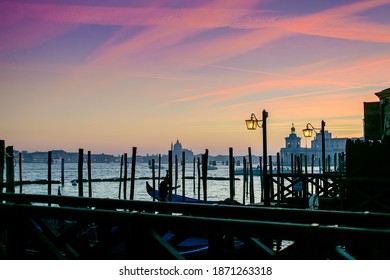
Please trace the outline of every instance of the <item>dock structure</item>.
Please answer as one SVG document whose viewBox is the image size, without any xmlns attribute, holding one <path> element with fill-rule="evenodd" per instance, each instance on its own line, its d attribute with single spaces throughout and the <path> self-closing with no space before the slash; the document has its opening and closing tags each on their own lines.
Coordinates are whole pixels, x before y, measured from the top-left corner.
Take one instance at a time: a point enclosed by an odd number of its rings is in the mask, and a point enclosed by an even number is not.
<svg viewBox="0 0 390 280">
<path fill-rule="evenodd" d="M 320 203 L 320 209 L 356 211 L 369 211 L 390 213 L 390 178 L 388 170 L 390 170 L 390 147 L 389 143 L 380 143 L 376 141 L 347 140 L 346 155 L 343 156 L 342 165 L 345 165 L 342 171 L 315 173 L 307 172 L 307 166 L 299 163 L 306 162 L 302 158 L 298 159 L 298 167 L 292 172 L 280 172 L 280 165 L 264 179 L 269 181 L 274 192 L 270 194 L 271 204 L 283 207 L 293 207 L 304 208 L 308 207 L 308 201 L 311 196 L 318 195 Z"/>
<path fill-rule="evenodd" d="M 266 207 L 195 204 L 182 203 L 134 201 L 51 195 L 31 195 L 3 193 L 0 197 L 0 232 L 1 258 L 6 259 L 389 259 L 390 214 L 362 212 L 309 210 L 305 209 L 289 209 Z M 198 240 L 188 248 L 179 245 L 194 239 Z"/>
<path fill-rule="evenodd" d="M 82 177 L 83 149 L 79 150 L 79 197 L 64 196 L 52 192 L 51 161 L 48 162 L 47 195 L 29 195 L 15 192 L 13 148 L 2 141 L 0 147 L 3 152 L 0 170 L 0 259 L 7 259 L 390 259 L 390 198 L 390 182 L 388 174 L 390 150 L 388 144 L 348 142 L 345 163 L 347 169 L 342 172 L 325 172 L 319 173 L 307 172 L 306 159 L 301 156 L 295 157 L 296 166 L 288 172 L 283 172 L 278 158 L 275 169 L 270 159 L 267 172 L 260 173 L 261 190 L 253 189 L 253 174 L 250 148 L 248 163 L 248 172 L 244 172 L 244 188 L 247 181 L 250 195 L 249 204 L 235 205 L 207 204 L 208 167 L 208 149 L 197 163 L 198 173 L 198 204 L 179 203 L 134 200 L 135 158 L 137 149 L 133 147 L 131 177 L 127 177 L 127 153 L 123 157 L 124 172 L 119 177 L 119 198 L 123 190 L 123 199 L 109 199 L 92 198 L 90 167 L 88 163 L 88 179 Z M 230 199 L 234 197 L 235 185 L 233 149 L 229 149 L 230 163 L 229 173 Z M 171 186 L 173 184 L 173 158 L 170 150 L 168 172 Z M 88 183 L 89 197 L 85 197 L 80 186 L 86 179 Z M 317 207 L 309 208 L 308 201 L 314 196 L 318 198 Z M 260 190 L 261 202 L 254 202 L 253 193 Z M 126 195 L 127 180 L 130 180 L 129 196 Z M 199 198 L 202 183 L 203 199 Z M 182 179 L 186 179 L 186 173 L 182 172 Z M 195 164 L 193 180 L 195 189 Z M 175 175 L 178 175 L 176 159 Z M 171 189 L 168 198 L 172 197 Z M 4 172 L 6 179 L 3 183 Z"/>
</svg>

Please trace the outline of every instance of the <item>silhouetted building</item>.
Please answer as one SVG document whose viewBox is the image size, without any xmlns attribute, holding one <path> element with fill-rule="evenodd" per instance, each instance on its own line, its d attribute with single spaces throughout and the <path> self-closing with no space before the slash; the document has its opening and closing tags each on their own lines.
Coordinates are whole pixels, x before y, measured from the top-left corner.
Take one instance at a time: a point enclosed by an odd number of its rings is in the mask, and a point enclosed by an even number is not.
<svg viewBox="0 0 390 280">
<path fill-rule="evenodd" d="M 375 94 L 380 98 L 380 104 L 381 124 L 381 140 L 387 142 L 385 143 L 390 143 L 390 88 L 387 89 L 382 91 Z"/>
<path fill-rule="evenodd" d="M 294 159 L 295 156 L 306 156 L 308 164 L 311 164 L 313 158 L 316 165 L 319 164 L 322 157 L 322 132 L 316 133 L 314 138 L 311 142 L 311 148 L 301 147 L 301 137 L 297 136 L 294 125 L 292 125 L 291 132 L 288 137 L 285 138 L 285 147 L 281 148 L 280 151 L 281 160 L 284 166 L 290 166 Z M 346 143 L 348 138 L 332 138 L 332 134 L 326 130 L 324 131 L 325 137 L 325 154 L 328 159 L 329 157 L 331 161 L 326 163 L 329 164 L 334 165 L 334 156 L 340 154 L 345 153 Z"/>
<path fill-rule="evenodd" d="M 184 149 L 178 139 L 177 140 L 175 144 L 172 143 L 171 145 L 172 155 L 174 160 L 177 155 L 178 160 L 181 161 L 182 161 L 182 155 L 184 151 L 185 153 L 185 157 L 186 161 L 192 161 L 194 156 L 193 152 L 192 151 L 188 149 Z"/>
<path fill-rule="evenodd" d="M 295 155 L 307 154 L 307 148 L 302 148 L 301 145 L 301 138 L 296 135 L 294 124 L 292 124 L 291 131 L 291 132 L 288 137 L 285 137 L 285 147 L 281 148 L 280 152 L 281 158 L 283 165 L 291 165 L 292 160 L 293 161 L 292 157 Z"/>
</svg>

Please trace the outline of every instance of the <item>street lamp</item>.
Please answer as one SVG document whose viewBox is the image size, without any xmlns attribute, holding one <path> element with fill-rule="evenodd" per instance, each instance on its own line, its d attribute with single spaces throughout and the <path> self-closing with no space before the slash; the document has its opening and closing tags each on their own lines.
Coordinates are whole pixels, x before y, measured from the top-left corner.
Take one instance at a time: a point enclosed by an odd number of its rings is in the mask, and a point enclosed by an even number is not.
<svg viewBox="0 0 390 280">
<path fill-rule="evenodd" d="M 246 120 L 245 119 L 247 129 L 250 130 L 254 130 L 258 127 L 262 128 L 263 132 L 263 167 L 262 174 L 264 190 L 264 206 L 270 206 L 270 188 L 267 176 L 267 124 L 266 126 L 268 114 L 269 113 L 264 110 L 262 112 L 262 120 L 257 120 L 256 115 L 252 113 L 250 119 Z"/>
<path fill-rule="evenodd" d="M 313 131 L 317 130 L 317 128 L 314 128 L 311 123 L 309 123 L 306 125 L 306 129 L 303 129 L 303 133 L 304 137 L 312 137 Z"/>
<path fill-rule="evenodd" d="M 325 132 L 324 134 L 325 123 L 323 119 L 321 122 L 321 127 L 322 151 L 322 168 L 324 174 L 325 172 Z M 319 129 L 312 126 L 309 122 L 304 130 L 303 128 L 303 135 L 306 137 L 312 137 L 313 131 L 319 130 Z"/>
<path fill-rule="evenodd" d="M 257 127 L 261 127 L 260 122 L 261 124 L 262 120 L 259 120 L 257 119 L 255 114 L 253 113 L 252 112 L 250 119 L 246 120 L 245 119 L 247 129 L 250 130 L 256 130 Z"/>
</svg>

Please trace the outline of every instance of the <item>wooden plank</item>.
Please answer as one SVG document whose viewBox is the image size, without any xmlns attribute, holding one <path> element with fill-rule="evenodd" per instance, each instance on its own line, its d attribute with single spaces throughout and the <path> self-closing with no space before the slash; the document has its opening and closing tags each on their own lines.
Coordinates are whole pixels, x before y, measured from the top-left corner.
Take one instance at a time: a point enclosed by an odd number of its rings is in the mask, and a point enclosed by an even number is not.
<svg viewBox="0 0 390 280">
<path fill-rule="evenodd" d="M 335 246 L 335 251 L 336 255 L 337 255 L 341 258 L 339 259 L 351 260 L 355 260 L 355 258 L 344 249 L 339 246 Z"/>
<path fill-rule="evenodd" d="M 165 256 L 162 258 L 166 259 L 183 260 L 186 259 L 172 246 L 158 234 L 157 233 L 156 231 L 152 230 L 150 233 L 151 240 L 153 241 L 154 247 L 156 251 L 159 251 L 159 256 Z"/>
<path fill-rule="evenodd" d="M 62 235 L 51 226 L 47 221 L 42 219 L 38 219 L 38 221 L 37 221 L 41 227 L 42 230 L 54 244 L 58 243 L 58 245 L 66 254 L 69 259 L 76 259 L 80 258 L 80 254 L 74 249 L 72 245 L 61 238 Z"/>
<path fill-rule="evenodd" d="M 252 237 L 250 238 L 243 238 L 244 243 L 248 246 L 250 251 L 251 251 L 250 255 L 254 255 L 259 259 L 273 259 L 275 255 L 275 252 L 261 241 L 257 238 Z"/>
<path fill-rule="evenodd" d="M 389 215 L 379 215 L 382 228 L 345 227 L 342 222 L 338 227 L 315 224 L 303 223 L 280 221 L 272 221 L 245 219 L 241 218 L 243 213 L 233 218 L 237 210 L 248 211 L 247 219 L 251 210 L 255 212 L 259 209 L 248 207 L 205 207 L 201 204 L 198 206 L 211 212 L 210 209 L 220 209 L 219 215 L 223 216 L 230 209 L 230 217 L 221 218 L 183 215 L 182 216 L 141 212 L 98 210 L 92 210 L 87 208 L 53 207 L 18 204 L 0 204 L 0 218 L 4 221 L 8 221 L 31 215 L 35 217 L 76 220 L 82 225 L 88 223 L 101 224 L 128 225 L 129 230 L 137 232 L 135 236 L 144 236 L 148 230 L 164 231 L 169 230 L 179 234 L 196 235 L 200 234 L 217 235 L 222 234 L 231 237 L 260 237 L 265 239 L 286 240 L 298 241 L 299 248 L 309 250 L 305 245 L 311 240 L 317 240 L 319 248 L 313 246 L 312 256 L 317 257 L 323 253 L 314 250 L 337 245 L 348 244 L 348 249 L 361 248 L 363 239 L 365 248 L 379 249 L 390 237 L 389 222 Z M 313 219 L 319 219 L 320 214 L 330 211 L 298 211 L 299 214 L 311 213 Z M 348 218 L 354 218 L 353 214 L 349 212 L 349 216 L 338 217 L 346 223 L 350 222 Z M 176 203 L 149 203 L 153 205 L 159 205 L 176 206 Z M 268 217 L 265 211 L 259 217 Z M 381 252 L 384 257 L 389 257 L 385 251 Z M 279 216 L 285 217 L 290 210 Z M 268 213 L 272 213 L 270 208 L 266 207 Z M 370 213 L 362 216 L 371 217 Z M 303 220 L 300 215 L 295 218 Z M 334 214 L 330 219 L 338 216 Z"/>
<path fill-rule="evenodd" d="M 34 236 L 38 242 L 40 246 L 40 251 L 41 255 L 43 250 L 43 256 L 49 258 L 53 259 L 63 260 L 67 259 L 65 254 L 55 246 L 55 244 L 49 240 L 45 234 L 43 234 L 43 233 L 36 223 L 30 218 L 29 221 L 29 226 Z"/>
<path fill-rule="evenodd" d="M 373 227 L 390 227 L 390 214 L 386 213 L 363 212 L 349 211 L 339 211 L 319 210 L 315 211 L 296 209 L 269 208 L 254 206 L 242 206 L 214 205 L 199 204 L 177 203 L 156 203 L 149 201 L 128 201 L 113 199 L 96 198 L 65 196 L 54 196 L 40 195 L 20 194 L 4 193 L 0 195 L 0 200 L 12 202 L 18 204 L 28 204 L 36 202 L 45 203 L 59 204 L 77 207 L 89 207 L 103 209 L 127 209 L 137 211 L 160 212 L 172 211 L 176 213 L 186 213 L 197 216 L 201 216 L 235 218 L 258 220 L 289 221 L 295 222 L 310 223 L 316 222 L 322 224 L 339 224 L 352 226 Z"/>
</svg>

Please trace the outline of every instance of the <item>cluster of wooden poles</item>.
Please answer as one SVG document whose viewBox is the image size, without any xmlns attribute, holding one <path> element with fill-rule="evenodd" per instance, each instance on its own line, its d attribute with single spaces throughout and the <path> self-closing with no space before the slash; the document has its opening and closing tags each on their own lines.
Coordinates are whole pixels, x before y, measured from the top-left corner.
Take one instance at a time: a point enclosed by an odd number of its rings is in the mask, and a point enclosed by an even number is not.
<svg viewBox="0 0 390 280">
<path fill-rule="evenodd" d="M 0 140 L 0 193 L 2 192 L 5 185 L 7 193 L 15 193 L 15 186 L 19 185 L 19 193 L 23 193 L 23 184 L 33 183 L 36 184 L 47 184 L 47 194 L 52 195 L 52 184 L 65 184 L 64 167 L 64 159 L 61 160 L 61 181 L 56 181 L 52 180 L 52 151 L 48 151 L 48 161 L 47 180 L 31 181 L 23 181 L 22 174 L 22 154 L 19 152 L 19 181 L 15 183 L 15 163 L 13 146 L 5 146 L 4 140 Z M 134 200 L 135 182 L 136 161 L 137 153 L 137 147 L 133 147 L 131 158 L 131 172 L 129 177 L 127 166 L 129 162 L 128 154 L 124 153 L 121 157 L 120 176 L 119 178 L 103 180 L 106 181 L 119 181 L 119 185 L 118 198 Z M 207 176 L 208 168 L 208 160 L 209 152 L 207 148 L 200 158 L 194 158 L 193 187 L 194 194 L 196 191 L 196 177 L 198 181 L 198 199 L 207 201 L 207 181 L 211 178 Z M 84 149 L 79 149 L 78 158 L 78 176 L 77 180 L 78 190 L 78 196 L 84 197 L 84 182 L 88 183 L 88 197 L 92 197 L 92 170 L 91 151 L 87 151 L 87 179 L 83 178 L 84 162 Z M 177 186 L 179 173 L 178 168 L 178 159 L 176 155 L 174 164 L 172 150 L 168 152 L 168 166 L 167 173 L 169 180 L 169 184 Z M 229 148 L 229 177 L 225 179 L 229 180 L 230 198 L 234 200 L 235 194 L 235 176 L 234 172 L 235 160 L 233 154 L 233 148 Z M 156 188 L 156 181 L 158 185 L 161 177 L 161 154 L 158 159 L 158 166 L 153 158 L 151 166 L 153 188 Z M 250 172 L 244 176 L 244 188 L 248 188 L 248 174 L 250 174 L 250 202 L 254 203 L 254 190 L 251 154 L 251 150 L 249 147 L 249 167 Z M 185 169 L 186 159 L 184 151 L 181 158 L 182 164 L 182 177 L 181 188 L 182 196 L 185 197 L 186 193 L 186 179 L 192 178 L 185 175 Z M 171 200 L 172 194 L 172 188 L 169 188 L 168 200 Z M 4 166 L 6 171 L 6 182 L 3 182 Z M 244 157 L 244 165 L 245 173 L 247 170 L 247 164 Z M 197 166 L 197 177 L 194 173 Z M 201 199 L 201 189 L 202 188 L 203 196 Z M 130 181 L 130 186 L 128 187 L 128 181 Z M 176 177 L 173 179 L 173 172 Z M 129 188 L 129 196 L 127 193 Z"/>
<path fill-rule="evenodd" d="M 105 179 L 92 179 L 92 170 L 91 151 L 88 151 L 86 160 L 87 166 L 87 179 L 84 179 L 83 174 L 85 157 L 84 153 L 84 149 L 79 149 L 78 162 L 78 196 L 84 196 L 84 181 L 88 186 L 88 197 L 92 197 L 92 181 L 119 181 L 119 185 L 118 198 L 128 199 L 133 200 L 135 189 L 135 175 L 136 167 L 137 147 L 133 147 L 131 158 L 131 172 L 129 176 L 127 167 L 129 163 L 128 153 L 124 153 L 121 157 L 121 161 L 120 174 L 119 178 Z M 47 180 L 34 181 L 34 182 L 23 181 L 22 174 L 22 154 L 19 152 L 19 181 L 15 184 L 14 171 L 14 151 L 12 146 L 5 147 L 5 141 L 0 139 L 0 192 L 3 192 L 4 185 L 8 193 L 15 193 L 15 185 L 19 186 L 19 192 L 22 193 L 23 183 L 47 184 L 48 195 L 52 195 L 52 184 L 57 183 L 64 185 L 64 160 L 61 161 L 61 181 L 52 181 L 52 152 L 48 150 L 48 165 Z M 207 201 L 208 180 L 210 180 L 208 173 L 208 150 L 206 149 L 204 154 L 200 157 L 193 159 L 193 192 L 198 194 L 198 200 Z M 255 202 L 254 178 L 251 148 L 249 146 L 248 151 L 248 159 L 243 157 L 243 196 L 242 200 L 244 205 L 247 196 L 250 204 Z M 272 176 L 279 176 L 283 169 L 283 163 L 280 158 L 280 154 L 277 152 L 275 169 L 272 164 L 272 156 L 269 156 L 269 171 L 264 174 L 260 173 L 261 197 L 261 201 L 265 201 L 273 198 L 273 186 L 268 187 L 270 193 L 267 195 L 264 187 L 267 182 L 271 182 Z M 179 178 L 178 161 L 177 155 L 174 162 L 172 151 L 168 151 L 168 165 L 167 174 L 169 178 L 169 185 L 177 187 Z M 291 173 L 299 174 L 308 173 L 308 159 L 306 155 L 291 155 Z M 229 174 L 226 180 L 229 180 L 229 195 L 231 199 L 235 198 L 236 179 L 235 174 L 235 159 L 233 153 L 233 148 L 229 148 Z M 158 158 L 158 164 L 152 158 L 151 167 L 153 189 L 160 183 L 161 173 L 161 154 Z M 183 197 L 186 195 L 186 179 L 191 179 L 185 173 L 186 156 L 184 151 L 181 156 L 182 166 L 182 172 L 181 193 Z M 314 173 L 314 154 L 311 163 L 311 172 Z M 172 188 L 169 188 L 168 201 L 172 199 Z M 339 155 L 339 164 L 344 160 L 345 155 Z M 4 172 L 4 165 L 6 172 L 6 183 L 3 182 Z M 260 170 L 263 171 L 262 160 L 260 156 Z M 198 189 L 196 193 L 196 177 L 198 181 L 197 186 Z M 335 164 L 337 158 L 335 154 Z"/>
</svg>

